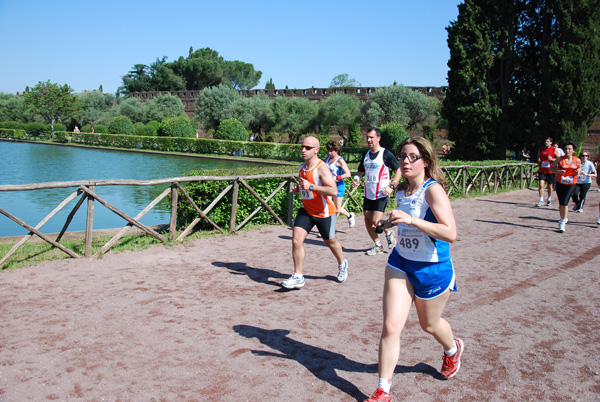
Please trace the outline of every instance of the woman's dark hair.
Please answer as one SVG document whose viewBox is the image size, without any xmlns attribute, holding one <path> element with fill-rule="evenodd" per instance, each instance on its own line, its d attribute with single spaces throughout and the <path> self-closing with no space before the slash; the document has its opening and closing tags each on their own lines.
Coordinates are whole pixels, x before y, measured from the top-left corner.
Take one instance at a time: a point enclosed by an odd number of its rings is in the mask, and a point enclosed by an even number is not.
<svg viewBox="0 0 600 402">
<path fill-rule="evenodd" d="M 334 150 L 340 155 L 342 147 L 341 146 L 340 141 L 332 140 L 325 145 L 328 151 Z"/>
</svg>

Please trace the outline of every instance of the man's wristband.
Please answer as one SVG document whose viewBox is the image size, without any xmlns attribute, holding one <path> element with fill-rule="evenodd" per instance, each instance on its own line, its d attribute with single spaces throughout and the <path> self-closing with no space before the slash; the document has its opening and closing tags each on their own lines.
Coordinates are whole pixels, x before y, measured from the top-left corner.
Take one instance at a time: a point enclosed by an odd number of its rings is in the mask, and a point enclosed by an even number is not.
<svg viewBox="0 0 600 402">
<path fill-rule="evenodd" d="M 413 225 L 414 221 L 414 216 L 411 215 L 411 220 L 409 224 L 409 225 Z"/>
<path fill-rule="evenodd" d="M 336 181 L 342 181 L 342 179 L 341 175 L 337 175 L 336 177 Z"/>
</svg>

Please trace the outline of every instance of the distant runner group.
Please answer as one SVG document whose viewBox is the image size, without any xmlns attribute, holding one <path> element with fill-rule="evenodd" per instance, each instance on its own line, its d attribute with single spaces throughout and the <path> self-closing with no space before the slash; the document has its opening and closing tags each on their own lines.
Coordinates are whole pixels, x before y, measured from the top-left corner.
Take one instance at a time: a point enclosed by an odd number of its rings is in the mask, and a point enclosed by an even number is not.
<svg viewBox="0 0 600 402">
<path fill-rule="evenodd" d="M 553 187 L 555 188 L 559 204 L 559 212 L 558 231 L 562 233 L 566 232 L 566 225 L 568 221 L 568 210 L 571 199 L 575 203 L 573 211 L 582 212 L 586 199 L 587 194 L 592 184 L 592 178 L 596 177 L 597 182 L 599 186 L 597 171 L 600 167 L 600 153 L 595 167 L 589 160 L 589 155 L 588 151 L 582 151 L 579 158 L 574 156 L 575 144 L 568 140 L 562 150 L 549 136 L 545 141 L 545 146 L 539 149 L 538 155 L 539 173 L 538 201 L 535 207 L 551 206 L 551 202 Z M 546 187 L 547 199 L 544 203 L 544 187 Z M 600 203 L 599 207 L 599 217 L 596 223 L 600 225 Z"/>
</svg>

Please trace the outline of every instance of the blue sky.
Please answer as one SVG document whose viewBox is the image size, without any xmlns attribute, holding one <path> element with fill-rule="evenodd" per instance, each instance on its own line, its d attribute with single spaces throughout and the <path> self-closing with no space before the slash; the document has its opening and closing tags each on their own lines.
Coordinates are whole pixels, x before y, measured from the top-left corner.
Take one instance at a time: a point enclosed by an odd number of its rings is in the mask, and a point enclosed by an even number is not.
<svg viewBox="0 0 600 402">
<path fill-rule="evenodd" d="M 365 86 L 390 86 L 394 81 L 407 86 L 447 86 L 447 64 L 449 57 L 446 27 L 457 18 L 459 0 L 314 1 L 224 0 L 175 0 L 167 1 L 145 0 L 0 0 L 0 92 L 15 93 L 45 80 L 72 86 L 75 92 L 97 89 L 102 85 L 104 92 L 114 93 L 122 83 L 121 78 L 136 64 L 149 64 L 164 56 L 171 62 L 182 56 L 187 57 L 190 46 L 196 49 L 207 47 L 217 51 L 225 59 L 251 63 L 264 74 L 257 88 L 263 88 L 270 77 L 277 88 L 293 88 L 328 87 L 334 76 L 345 72 Z"/>
</svg>

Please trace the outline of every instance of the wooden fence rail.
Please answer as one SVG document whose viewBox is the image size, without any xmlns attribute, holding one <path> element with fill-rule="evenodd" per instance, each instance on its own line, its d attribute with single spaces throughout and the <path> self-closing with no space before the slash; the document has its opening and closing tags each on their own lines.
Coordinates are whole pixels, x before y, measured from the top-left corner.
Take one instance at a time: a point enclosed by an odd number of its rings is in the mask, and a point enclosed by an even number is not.
<svg viewBox="0 0 600 402">
<path fill-rule="evenodd" d="M 192 176 L 176 177 L 148 180 L 94 180 L 36 183 L 17 185 L 0 185 L 0 191 L 31 191 L 45 189 L 78 188 L 71 193 L 43 219 L 37 225 L 32 226 L 4 209 L 0 208 L 0 212 L 30 232 L 14 245 L 0 260 L 0 267 L 20 247 L 35 235 L 73 258 L 82 257 L 59 243 L 70 224 L 74 215 L 87 199 L 87 213 L 84 258 L 97 258 L 109 251 L 128 230 L 134 226 L 162 242 L 175 239 L 177 211 L 179 195 L 183 196 L 196 212 L 197 216 L 179 235 L 176 240 L 181 241 L 192 232 L 194 228 L 200 221 L 205 220 L 217 231 L 224 233 L 224 229 L 211 220 L 209 216 L 210 211 L 232 190 L 231 216 L 229 224 L 229 233 L 239 231 L 263 208 L 269 212 L 275 222 L 281 225 L 285 224 L 267 203 L 281 191 L 287 191 L 288 197 L 287 225 L 291 224 L 293 215 L 293 187 L 297 182 L 297 174 L 268 174 L 248 176 Z M 459 166 L 443 167 L 447 181 L 447 192 L 451 195 L 466 195 L 478 189 L 481 193 L 492 192 L 496 193 L 498 189 L 521 188 L 530 187 L 534 179 L 534 164 L 525 163 L 490 166 Z M 167 185 L 163 192 L 159 195 L 134 217 L 129 216 L 96 193 L 96 186 L 144 186 Z M 92 250 L 94 207 L 96 201 L 128 222 L 124 227 L 92 256 Z M 226 181 L 231 183 L 202 211 L 181 184 L 182 182 Z M 171 194 L 171 207 L 168 239 L 147 225 L 142 224 L 138 221 L 151 210 L 162 200 Z M 80 197 L 68 216 L 62 229 L 55 240 L 39 231 L 50 219 L 77 197 Z M 238 192 L 240 185 L 262 204 L 240 222 L 236 224 Z M 269 196 L 264 199 L 248 184 L 248 180 L 262 179 L 279 178 L 282 182 Z M 362 204 L 362 196 L 355 196 L 356 189 L 350 189 L 345 198 L 344 205 L 351 201 L 360 208 Z"/>
</svg>

